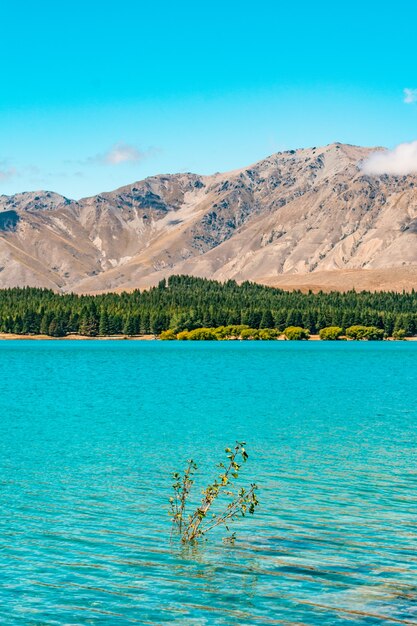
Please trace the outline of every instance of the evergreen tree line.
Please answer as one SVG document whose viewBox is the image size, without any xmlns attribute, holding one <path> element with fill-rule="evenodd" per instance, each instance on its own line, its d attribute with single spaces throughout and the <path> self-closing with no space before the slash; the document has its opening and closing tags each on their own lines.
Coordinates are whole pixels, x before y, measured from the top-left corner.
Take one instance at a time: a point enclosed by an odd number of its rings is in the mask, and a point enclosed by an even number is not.
<svg viewBox="0 0 417 626">
<path fill-rule="evenodd" d="M 0 332 L 22 334 L 44 334 L 52 336 L 64 336 L 73 332 L 89 336 L 156 334 L 170 328 L 176 333 L 197 328 L 244 324 L 252 328 L 274 328 L 280 331 L 289 326 L 299 326 L 309 329 L 312 335 L 329 326 L 339 326 L 344 329 L 353 325 L 377 326 L 389 336 L 401 329 L 408 335 L 417 335 L 417 292 L 406 293 L 384 292 L 375 293 L 350 291 L 346 293 L 302 293 L 298 291 L 289 292 L 248 282 L 239 285 L 231 280 L 225 283 L 187 276 L 173 276 L 149 290 L 95 295 L 58 294 L 50 290 L 35 288 L 15 288 L 0 290 Z"/>
</svg>

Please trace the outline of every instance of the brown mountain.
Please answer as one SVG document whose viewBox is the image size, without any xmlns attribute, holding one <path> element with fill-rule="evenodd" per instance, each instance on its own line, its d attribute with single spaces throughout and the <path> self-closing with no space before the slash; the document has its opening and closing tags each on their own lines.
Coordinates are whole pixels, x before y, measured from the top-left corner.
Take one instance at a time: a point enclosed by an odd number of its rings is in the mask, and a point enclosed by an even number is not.
<svg viewBox="0 0 417 626">
<path fill-rule="evenodd" d="M 373 149 L 337 144 L 330 146 L 277 153 L 249 167 L 227 173 L 202 176 L 191 174 L 158 175 L 111 192 L 75 201 L 50 192 L 32 192 L 0 197 L 0 287 L 21 285 L 44 286 L 66 291 L 91 292 L 148 286 L 173 273 L 184 273 L 220 279 L 251 280 L 287 288 L 316 289 L 404 289 L 417 288 L 417 176 L 368 176 L 363 174 L 358 165 Z"/>
</svg>

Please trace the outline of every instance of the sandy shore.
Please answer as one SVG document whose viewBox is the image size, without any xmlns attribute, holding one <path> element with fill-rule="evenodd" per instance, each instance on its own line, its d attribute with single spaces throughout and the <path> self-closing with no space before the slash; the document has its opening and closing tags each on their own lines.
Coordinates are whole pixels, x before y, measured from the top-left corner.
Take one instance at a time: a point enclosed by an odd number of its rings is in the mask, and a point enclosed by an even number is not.
<svg viewBox="0 0 417 626">
<path fill-rule="evenodd" d="M 143 340 L 147 341 L 156 339 L 155 335 L 125 336 L 127 335 L 107 336 L 93 337 L 76 334 L 68 335 L 64 337 L 53 337 L 46 335 L 20 335 L 16 334 L 0 333 L 0 340 L 56 340 L 60 341 L 64 340 L 100 340 L 98 341 L 107 340 Z"/>
<path fill-rule="evenodd" d="M 135 336 L 120 335 L 114 336 L 98 336 L 94 337 L 75 334 L 71 334 L 64 337 L 53 337 L 46 335 L 21 335 L 10 333 L 0 333 L 0 340 L 50 340 L 55 341 L 78 340 L 101 341 L 116 341 L 120 340 L 139 341 L 147 341 L 158 340 L 157 336 L 151 334 Z M 319 335 L 310 335 L 309 341 L 321 341 Z M 415 337 L 406 337 L 403 341 L 417 341 L 417 336 Z M 280 336 L 275 340 L 282 341 L 286 341 L 285 336 Z M 391 337 L 384 341 L 395 341 Z"/>
<path fill-rule="evenodd" d="M 76 334 L 71 334 L 64 337 L 54 337 L 47 335 L 24 335 L 9 333 L 0 333 L 0 340 L 51 340 L 56 341 L 77 340 L 102 341 L 111 340 L 115 341 L 120 340 L 138 340 L 142 341 L 157 340 L 156 336 L 151 334 L 147 335 L 131 336 L 124 335 L 110 336 L 97 336 L 93 337 Z M 308 341 L 320 341 L 319 335 L 311 335 Z M 284 341 L 286 340 L 284 336 L 280 336 L 275 340 Z"/>
</svg>

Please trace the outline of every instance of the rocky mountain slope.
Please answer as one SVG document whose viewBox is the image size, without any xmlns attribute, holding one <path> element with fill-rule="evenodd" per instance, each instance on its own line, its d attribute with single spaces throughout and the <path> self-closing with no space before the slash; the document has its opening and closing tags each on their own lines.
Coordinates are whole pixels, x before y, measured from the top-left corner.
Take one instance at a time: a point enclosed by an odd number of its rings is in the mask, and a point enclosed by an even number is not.
<svg viewBox="0 0 417 626">
<path fill-rule="evenodd" d="M 0 197 L 0 287 L 20 285 L 44 286 L 63 291 L 92 292 L 148 286 L 173 273 L 184 273 L 220 279 L 250 280 L 286 287 L 399 289 L 417 287 L 417 176 L 366 176 L 357 165 L 373 150 L 347 145 L 333 144 L 323 147 L 277 153 L 247 168 L 210 176 L 183 174 L 155 176 L 111 192 L 75 201 L 50 192 L 33 192 Z"/>
</svg>

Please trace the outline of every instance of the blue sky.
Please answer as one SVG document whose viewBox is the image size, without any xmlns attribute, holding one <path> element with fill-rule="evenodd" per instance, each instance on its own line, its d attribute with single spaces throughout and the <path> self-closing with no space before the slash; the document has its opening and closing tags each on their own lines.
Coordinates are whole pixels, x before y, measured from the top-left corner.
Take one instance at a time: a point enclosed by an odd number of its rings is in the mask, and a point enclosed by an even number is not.
<svg viewBox="0 0 417 626">
<path fill-rule="evenodd" d="M 417 138 L 417 91 L 405 96 L 404 89 L 417 89 L 415 34 L 417 3 L 411 2 L 268 2 L 148 2 L 120 0 L 116 2 L 31 0 L 5 4 L 2 8 L 2 53 L 0 97 L 0 194 L 35 189 L 51 189 L 75 198 L 109 190 L 156 173 L 191 171 L 207 174 L 244 166 L 282 149 L 326 144 L 334 141 L 391 147 Z"/>
</svg>

